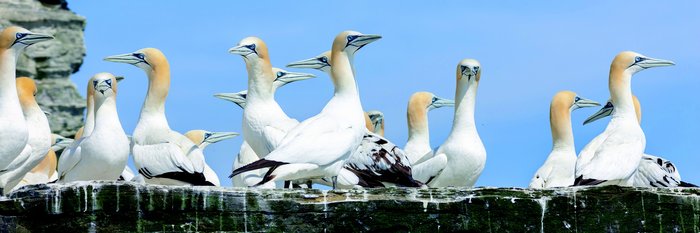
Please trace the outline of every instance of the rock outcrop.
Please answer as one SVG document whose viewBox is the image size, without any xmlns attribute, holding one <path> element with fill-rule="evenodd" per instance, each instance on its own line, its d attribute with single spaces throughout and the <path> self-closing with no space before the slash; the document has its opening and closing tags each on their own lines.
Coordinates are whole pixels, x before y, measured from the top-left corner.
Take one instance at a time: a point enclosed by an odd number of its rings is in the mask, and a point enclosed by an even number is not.
<svg viewBox="0 0 700 233">
<path fill-rule="evenodd" d="M 46 232 L 58 229 L 65 232 L 163 232 L 182 231 L 209 232 L 213 231 L 296 232 L 560 232 L 697 232 L 700 226 L 700 189 L 625 188 L 616 186 L 535 190 L 511 188 L 453 188 L 423 189 L 403 188 L 325 191 L 308 189 L 286 190 L 266 190 L 211 187 L 177 187 L 137 184 L 129 182 L 80 182 L 76 183 L 26 186 L 10 194 L 7 200 L 0 200 L 0 231 L 14 231 Z"/>
<path fill-rule="evenodd" d="M 42 109 L 52 114 L 48 118 L 53 132 L 66 136 L 71 136 L 82 124 L 82 116 L 85 106 L 85 101 L 78 93 L 76 87 L 70 80 L 70 75 L 78 71 L 85 55 L 85 48 L 83 38 L 83 33 L 85 26 L 85 19 L 68 10 L 65 1 L 57 0 L 0 0 L 0 28 L 12 25 L 22 26 L 32 31 L 53 35 L 56 39 L 51 41 L 35 44 L 26 49 L 18 61 L 17 75 L 35 78 L 38 86 L 38 92 L 36 97 Z"/>
</svg>

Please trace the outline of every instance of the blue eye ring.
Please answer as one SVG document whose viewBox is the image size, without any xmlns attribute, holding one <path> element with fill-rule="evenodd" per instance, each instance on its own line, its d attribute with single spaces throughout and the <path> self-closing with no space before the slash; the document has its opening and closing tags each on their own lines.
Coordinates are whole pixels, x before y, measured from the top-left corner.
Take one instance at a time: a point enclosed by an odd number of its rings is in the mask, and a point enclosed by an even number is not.
<svg viewBox="0 0 700 233">
<path fill-rule="evenodd" d="M 478 72 L 478 71 L 480 67 L 478 66 L 474 66 L 476 67 L 473 67 L 474 72 Z"/>
<path fill-rule="evenodd" d="M 635 62 L 639 62 L 644 60 L 644 58 L 638 56 L 636 57 L 635 58 Z"/>
<path fill-rule="evenodd" d="M 348 35 L 347 37 L 347 41 L 349 42 L 356 39 L 358 36 L 356 35 Z"/>
<path fill-rule="evenodd" d="M 212 133 L 208 132 L 206 133 L 204 133 L 204 138 L 205 140 L 212 136 Z"/>
<path fill-rule="evenodd" d="M 283 76 L 286 74 L 284 72 L 280 71 L 279 70 L 276 74 L 278 78 Z"/>
<path fill-rule="evenodd" d="M 16 33 L 16 39 L 20 39 L 26 36 L 28 34 L 26 33 Z"/>
<path fill-rule="evenodd" d="M 146 59 L 145 58 L 145 55 L 141 53 L 136 53 L 132 54 L 133 56 L 142 60 Z"/>
<path fill-rule="evenodd" d="M 328 63 L 328 61 L 327 57 L 323 56 L 324 57 L 319 58 L 320 61 L 324 63 Z"/>
<path fill-rule="evenodd" d="M 581 98 L 577 96 L 575 98 L 575 102 L 577 102 L 581 100 Z"/>
<path fill-rule="evenodd" d="M 98 81 L 97 80 L 93 80 L 93 86 L 95 86 L 96 87 L 98 83 Z"/>
<path fill-rule="evenodd" d="M 109 85 L 113 84 L 112 83 L 112 80 L 111 79 L 108 79 L 104 81 Z"/>
</svg>

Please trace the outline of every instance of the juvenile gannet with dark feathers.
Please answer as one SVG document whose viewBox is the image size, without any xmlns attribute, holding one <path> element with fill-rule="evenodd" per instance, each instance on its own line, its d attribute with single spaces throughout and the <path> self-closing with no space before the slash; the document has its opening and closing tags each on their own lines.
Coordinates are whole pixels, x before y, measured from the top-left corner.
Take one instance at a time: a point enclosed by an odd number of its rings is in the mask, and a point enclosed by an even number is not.
<svg viewBox="0 0 700 233">
<path fill-rule="evenodd" d="M 145 178 L 146 183 L 172 185 L 217 185 L 215 181 L 216 177 L 208 178 L 203 173 L 207 165 L 201 150 L 183 135 L 170 129 L 165 113 L 165 102 L 170 84 L 170 66 L 165 56 L 160 50 L 153 48 L 145 48 L 131 53 L 106 57 L 106 61 L 125 63 L 134 65 L 145 71 L 149 80 L 149 84 L 147 93 L 136 128 L 132 136 L 132 153 L 134 157 L 134 162 L 138 171 Z"/>
<path fill-rule="evenodd" d="M 16 189 L 19 187 L 32 184 L 48 183 L 51 182 L 56 181 L 58 177 L 56 169 L 57 167 L 57 158 L 56 151 L 59 151 L 65 148 L 73 142 L 73 139 L 67 138 L 61 136 L 56 134 L 51 135 L 52 144 L 48 152 L 45 156 L 43 160 L 24 176 L 20 182 L 15 188 Z"/>
<path fill-rule="evenodd" d="M 29 135 L 27 124 L 22 111 L 18 97 L 15 80 L 16 76 L 16 62 L 23 49 L 33 44 L 43 41 L 53 39 L 53 37 L 46 35 L 31 32 L 26 29 L 14 26 L 10 26 L 0 32 L 0 175 L 8 171 L 14 170 L 24 160 L 29 157 L 32 151 L 31 146 L 27 143 Z M 0 183 L 0 188 L 5 185 Z M 20 159 L 13 163 L 14 159 Z"/>
<path fill-rule="evenodd" d="M 633 185 L 633 176 L 638 167 L 645 148 L 646 142 L 645 136 L 637 120 L 632 97 L 631 82 L 633 74 L 648 68 L 673 65 L 673 62 L 659 59 L 650 58 L 634 52 L 626 51 L 618 54 L 611 63 L 609 78 L 609 89 L 611 97 L 616 106 L 612 113 L 612 118 L 605 130 L 582 149 L 576 162 L 575 185 L 614 185 L 629 186 Z"/>
<path fill-rule="evenodd" d="M 576 93 L 569 91 L 561 91 L 556 94 L 553 99 L 550 106 L 550 127 L 552 135 L 552 150 L 544 163 L 536 172 L 529 184 L 529 188 L 538 188 L 567 187 L 572 185 L 574 181 L 575 164 L 577 159 L 571 122 L 571 112 L 577 109 L 587 107 L 600 106 L 600 104 L 594 101 L 579 97 Z"/>
<path fill-rule="evenodd" d="M 28 139 L 27 143 L 31 148 L 31 153 L 19 166 L 0 175 L 0 183 L 3 184 L 4 192 L 7 193 L 13 189 L 22 179 L 25 175 L 41 162 L 50 149 L 51 143 L 51 132 L 46 115 L 36 101 L 35 97 L 37 90 L 35 83 L 32 79 L 25 77 L 20 77 L 16 79 L 17 92 L 19 100 L 28 128 Z"/>
<path fill-rule="evenodd" d="M 409 99 L 407 110 L 408 134 L 408 139 L 404 148 L 404 151 L 410 162 L 414 166 L 428 159 L 433 157 L 433 149 L 430 144 L 428 121 L 428 112 L 437 108 L 454 106 L 454 101 L 436 96 L 432 93 L 428 92 L 416 92 Z"/>
<path fill-rule="evenodd" d="M 414 166 L 414 178 L 425 183 L 430 187 L 443 187 L 447 186 L 464 187 L 470 187 L 474 185 L 483 170 L 486 160 L 486 151 L 477 131 L 474 119 L 474 111 L 476 99 L 476 93 L 481 74 L 480 63 L 473 59 L 463 59 L 457 66 L 456 71 L 457 81 L 455 99 L 455 115 L 452 130 L 445 142 L 438 148 L 433 157 Z"/>
<path fill-rule="evenodd" d="M 94 127 L 90 134 L 78 140 L 77 147 L 71 148 L 64 151 L 59 159 L 58 166 L 58 170 L 59 182 L 85 181 L 92 180 L 117 180 L 127 163 L 129 155 L 129 141 L 123 129 L 117 113 L 116 103 L 117 87 L 117 82 L 114 76 L 109 73 L 99 73 L 94 75 L 91 85 L 94 90 Z"/>
<path fill-rule="evenodd" d="M 638 187 L 697 187 L 696 185 L 682 181 L 679 172 L 674 164 L 670 161 L 663 158 L 644 153 L 643 155 L 638 168 L 633 178 L 633 186 Z M 614 109 L 613 101 L 609 99 L 605 106 L 584 121 L 584 125 L 610 115 Z M 635 110 L 639 122 L 641 125 L 641 106 L 637 97 L 633 95 L 633 99 Z"/>
<path fill-rule="evenodd" d="M 367 131 L 364 126 L 363 113 L 351 62 L 356 51 L 368 44 L 381 38 L 377 35 L 367 35 L 351 31 L 345 31 L 335 37 L 332 48 L 331 61 L 332 68 L 331 75 L 335 89 L 333 97 L 319 114 L 304 121 L 290 131 L 279 144 L 277 148 L 264 158 L 235 170 L 231 176 L 235 176 L 243 172 L 264 168 L 269 168 L 263 179 L 259 184 L 280 180 L 302 180 L 337 176 L 347 159 L 357 150 L 363 137 Z M 251 106 L 249 101 L 246 110 Z"/>
</svg>

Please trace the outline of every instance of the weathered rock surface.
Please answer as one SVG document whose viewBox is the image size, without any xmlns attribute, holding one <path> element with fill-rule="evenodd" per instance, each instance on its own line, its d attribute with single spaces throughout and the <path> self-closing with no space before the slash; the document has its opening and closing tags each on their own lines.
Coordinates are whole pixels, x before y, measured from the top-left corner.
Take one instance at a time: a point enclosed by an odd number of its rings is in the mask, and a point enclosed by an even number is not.
<svg viewBox="0 0 700 233">
<path fill-rule="evenodd" d="M 172 187 L 113 182 L 82 183 L 41 185 L 24 187 L 10 194 L 9 199 L 0 201 L 3 231 L 45 232 L 60 229 L 65 232 L 95 232 L 207 231 L 359 232 L 452 232 L 456 231 L 479 232 L 678 232 L 699 231 L 700 189 L 647 189 L 610 186 L 606 187 L 529 190 L 511 188 L 439 189 L 387 189 L 322 191 L 316 190 L 265 190 L 199 187 Z"/>
<path fill-rule="evenodd" d="M 85 55 L 85 48 L 83 38 L 83 33 L 85 26 L 85 19 L 66 9 L 65 8 L 65 1 L 55 0 L 45 0 L 41 1 L 33 0 L 0 0 L 0 28 L 12 25 L 21 26 L 33 31 L 52 35 L 57 39 L 36 44 L 27 48 L 18 61 L 17 74 L 34 78 L 38 85 L 38 92 L 36 97 L 43 110 L 53 113 L 48 118 L 53 132 L 66 136 L 73 135 L 77 129 L 82 126 L 82 114 L 85 107 L 85 101 L 79 94 L 70 79 L 70 75 L 78 71 Z"/>
</svg>

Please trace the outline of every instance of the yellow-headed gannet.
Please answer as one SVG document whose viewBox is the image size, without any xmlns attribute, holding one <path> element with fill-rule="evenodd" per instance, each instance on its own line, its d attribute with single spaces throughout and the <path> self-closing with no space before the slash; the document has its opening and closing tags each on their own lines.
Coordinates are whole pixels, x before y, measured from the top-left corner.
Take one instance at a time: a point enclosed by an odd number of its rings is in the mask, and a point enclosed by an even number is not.
<svg viewBox="0 0 700 233">
<path fill-rule="evenodd" d="M 272 70 L 276 77 L 272 84 L 273 95 L 278 88 L 293 82 L 314 78 L 314 76 L 285 71 L 285 70 L 273 67 Z M 231 178 L 234 187 L 245 187 L 252 186 L 261 181 L 263 176 L 267 169 L 261 169 L 253 171 L 246 172 Z M 233 170 L 262 158 L 255 154 L 255 153 L 245 140 L 244 140 L 241 146 L 239 153 L 232 166 Z M 224 93 L 214 94 L 215 97 L 233 102 L 243 109 L 246 107 L 247 89 L 236 93 Z M 275 188 L 275 183 L 268 183 L 264 188 Z"/>
<path fill-rule="evenodd" d="M 456 72 L 457 79 L 455 99 L 455 112 L 452 130 L 445 142 L 438 148 L 433 157 L 414 166 L 414 176 L 417 180 L 425 182 L 430 187 L 443 187 L 447 186 L 464 187 L 469 187 L 473 186 L 483 170 L 486 160 L 486 151 L 477 131 L 474 119 L 474 111 L 476 99 L 476 93 L 481 74 L 480 63 L 473 59 L 464 59 L 457 65 Z"/>
<path fill-rule="evenodd" d="M 577 109 L 586 107 L 601 106 L 597 102 L 580 97 L 576 93 L 569 91 L 561 91 L 556 94 L 553 99 L 550 106 L 550 126 L 552 137 L 552 150 L 544 163 L 536 172 L 529 184 L 529 188 L 567 187 L 572 185 L 574 181 L 574 177 L 576 158 L 576 154 L 574 142 L 574 137 L 571 124 L 571 112 Z"/>
<path fill-rule="evenodd" d="M 650 58 L 634 52 L 626 51 L 618 54 L 612 62 L 609 75 L 609 88 L 611 99 L 616 105 L 612 113 L 612 118 L 604 132 L 597 136 L 582 149 L 576 162 L 575 185 L 616 185 L 629 186 L 633 185 L 633 177 L 638 167 L 645 148 L 646 141 L 645 136 L 638 122 L 634 107 L 631 86 L 631 81 L 633 74 L 648 68 L 674 65 L 672 61 Z"/>
<path fill-rule="evenodd" d="M 29 172 L 25 176 L 15 188 L 17 188 L 25 185 L 45 183 L 56 181 L 58 177 L 56 169 L 57 167 L 57 158 L 56 151 L 60 151 L 70 145 L 74 139 L 66 138 L 56 134 L 51 134 L 52 144 L 50 149 L 42 161 Z"/>
<path fill-rule="evenodd" d="M 412 178 L 411 166 L 408 159 L 403 151 L 395 145 L 379 134 L 383 134 L 383 124 L 380 126 L 372 121 L 383 121 L 383 117 L 376 113 L 371 113 L 364 112 L 366 133 L 359 147 L 347 161 L 339 173 L 337 180 L 337 187 L 342 188 L 368 187 L 402 186 L 417 187 L 422 186 L 422 183 L 418 182 Z M 329 64 L 333 61 L 328 55 L 332 54 L 328 51 L 312 58 L 290 63 L 287 67 L 308 68 L 318 69 L 331 75 L 333 67 Z M 329 177 L 325 177 L 327 178 L 314 180 L 314 182 L 326 185 L 334 185 L 329 181 Z M 350 64 L 353 65 L 351 60 Z"/>
<path fill-rule="evenodd" d="M 146 72 L 149 80 L 149 84 L 147 93 L 136 128 L 132 136 L 132 153 L 134 157 L 134 161 L 139 173 L 146 179 L 146 183 L 172 185 L 218 185 L 218 177 L 206 177 L 203 172 L 207 166 L 202 150 L 183 135 L 170 129 L 165 113 L 165 101 L 168 94 L 170 83 L 170 67 L 166 57 L 160 50 L 153 48 L 145 48 L 131 53 L 111 56 L 104 58 L 108 61 L 131 64 L 140 68 Z"/>
<path fill-rule="evenodd" d="M 123 129 L 117 113 L 116 103 L 117 87 L 117 82 L 114 76 L 109 73 L 97 73 L 93 77 L 91 85 L 94 90 L 94 127 L 88 136 L 78 139 L 77 147 L 68 148 L 64 151 L 59 159 L 58 170 L 59 182 L 65 182 L 95 180 L 117 180 L 127 163 L 129 155 L 129 141 Z"/>
<path fill-rule="evenodd" d="M 370 111 L 366 112 L 367 117 L 371 120 L 370 121 L 372 127 L 371 129 L 367 129 L 380 136 L 384 137 L 384 116 L 382 112 L 375 110 Z"/>
<path fill-rule="evenodd" d="M 25 77 L 20 77 L 16 79 L 16 84 L 19 101 L 28 127 L 28 139 L 27 143 L 31 149 L 31 154 L 12 170 L 5 172 L 0 175 L 0 183 L 3 187 L 6 194 L 10 191 L 21 181 L 23 177 L 37 165 L 38 165 L 48 152 L 51 146 L 51 132 L 46 115 L 36 102 L 35 97 L 37 90 L 35 83 L 32 79 Z M 18 162 L 17 158 L 13 163 Z"/>
<path fill-rule="evenodd" d="M 643 154 L 642 158 L 633 179 L 633 186 L 638 187 L 697 187 L 696 185 L 682 181 L 679 172 L 672 162 L 663 158 L 647 154 Z M 614 109 L 614 105 L 611 99 L 608 101 L 604 107 L 584 121 L 584 125 L 605 117 L 611 115 Z M 641 106 L 637 97 L 633 95 L 634 106 L 639 123 L 641 124 L 642 115 L 641 114 Z"/>
<path fill-rule="evenodd" d="M 408 134 L 408 139 L 404 148 L 404 151 L 410 162 L 414 166 L 428 159 L 433 157 L 433 149 L 430 144 L 428 121 L 428 112 L 441 107 L 454 106 L 454 101 L 436 96 L 432 93 L 428 92 L 416 92 L 409 99 L 407 110 Z"/>
<path fill-rule="evenodd" d="M 344 31 L 335 37 L 332 48 L 331 61 L 332 68 L 331 77 L 335 87 L 334 95 L 324 108 L 319 114 L 304 121 L 291 130 L 282 140 L 277 148 L 264 158 L 244 166 L 233 171 L 232 176 L 248 171 L 264 168 L 269 168 L 263 179 L 259 184 L 280 180 L 303 180 L 313 178 L 336 177 L 348 158 L 357 150 L 363 137 L 367 131 L 364 126 L 363 113 L 351 62 L 356 51 L 368 44 L 381 38 L 377 35 L 367 35 L 351 31 Z M 238 49 L 246 48 L 251 51 L 247 54 L 256 53 L 255 46 L 241 45 Z M 250 106 L 249 101 L 246 107 L 246 112 Z"/>
<path fill-rule="evenodd" d="M 210 144 L 216 143 L 220 141 L 228 139 L 233 138 L 239 135 L 239 133 L 233 132 L 212 132 L 204 130 L 190 130 L 184 134 L 189 140 L 196 144 L 199 148 L 203 150 Z"/>
<path fill-rule="evenodd" d="M 91 77 L 88 81 L 86 96 L 86 115 L 84 121 L 84 126 L 79 128 L 74 136 L 76 140 L 89 135 L 94 127 L 94 102 L 93 98 L 94 94 L 94 88 L 90 85 L 93 81 Z M 123 80 L 124 80 L 124 76 L 114 76 L 118 83 Z M 84 134 L 84 133 L 86 128 L 88 133 Z"/>
<path fill-rule="evenodd" d="M 45 35 L 31 32 L 23 28 L 14 26 L 10 26 L 0 32 L 0 175 L 8 171 L 16 169 L 22 162 L 12 162 L 19 157 L 21 161 L 25 159 L 30 155 L 32 150 L 31 146 L 27 144 L 29 134 L 26 121 L 18 98 L 15 80 L 16 76 L 16 62 L 23 49 L 35 43 L 52 39 L 52 36 Z M 13 167 L 9 167 L 13 163 Z"/>
</svg>

